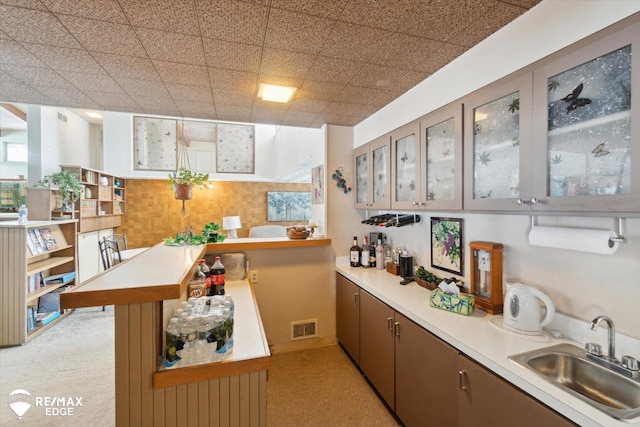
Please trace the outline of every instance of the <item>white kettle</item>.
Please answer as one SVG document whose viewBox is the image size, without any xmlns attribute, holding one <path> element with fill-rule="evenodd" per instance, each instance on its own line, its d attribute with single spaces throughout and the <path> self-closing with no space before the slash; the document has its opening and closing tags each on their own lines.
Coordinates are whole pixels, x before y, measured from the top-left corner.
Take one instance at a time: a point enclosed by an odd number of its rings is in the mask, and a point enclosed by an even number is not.
<svg viewBox="0 0 640 427">
<path fill-rule="evenodd" d="M 543 327 L 549 324 L 555 316 L 555 307 L 550 297 L 546 293 L 534 287 L 521 283 L 507 283 L 507 290 L 505 295 L 504 310 L 504 328 L 519 333 L 529 335 L 541 335 Z M 543 319 L 540 301 L 542 301 L 546 307 L 546 312 Z"/>
</svg>

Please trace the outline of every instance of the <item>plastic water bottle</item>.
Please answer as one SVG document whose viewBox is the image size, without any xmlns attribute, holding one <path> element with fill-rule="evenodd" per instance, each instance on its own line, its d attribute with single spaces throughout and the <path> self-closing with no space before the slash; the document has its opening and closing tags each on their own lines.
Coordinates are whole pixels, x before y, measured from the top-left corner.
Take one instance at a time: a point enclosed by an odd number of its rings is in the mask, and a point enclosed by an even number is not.
<svg viewBox="0 0 640 427">
<path fill-rule="evenodd" d="M 182 350 L 183 344 L 181 340 L 180 328 L 178 322 L 178 318 L 174 317 L 175 318 L 171 318 L 166 330 L 166 334 L 165 353 L 165 366 L 170 367 L 180 361 L 180 357 L 177 354 L 178 350 Z"/>
<path fill-rule="evenodd" d="M 18 224 L 27 224 L 28 220 L 28 209 L 26 205 L 22 204 L 19 209 L 18 212 Z"/>
</svg>

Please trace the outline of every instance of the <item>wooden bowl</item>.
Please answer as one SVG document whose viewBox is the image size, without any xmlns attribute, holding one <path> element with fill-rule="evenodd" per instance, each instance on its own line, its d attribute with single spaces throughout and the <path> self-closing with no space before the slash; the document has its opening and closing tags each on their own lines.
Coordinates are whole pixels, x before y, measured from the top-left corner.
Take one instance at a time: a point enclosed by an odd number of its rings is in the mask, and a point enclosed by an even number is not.
<svg viewBox="0 0 640 427">
<path fill-rule="evenodd" d="M 309 237 L 310 233 L 310 231 L 306 229 L 302 230 L 297 230 L 293 227 L 291 227 L 286 229 L 287 236 L 291 239 L 305 239 Z"/>
</svg>

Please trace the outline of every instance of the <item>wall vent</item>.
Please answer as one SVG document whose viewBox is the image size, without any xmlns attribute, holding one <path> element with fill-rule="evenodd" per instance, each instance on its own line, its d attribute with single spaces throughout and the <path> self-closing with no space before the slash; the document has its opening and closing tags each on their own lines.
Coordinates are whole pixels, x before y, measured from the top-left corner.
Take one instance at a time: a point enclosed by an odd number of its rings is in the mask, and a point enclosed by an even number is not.
<svg viewBox="0 0 640 427">
<path fill-rule="evenodd" d="M 309 320 L 304 320 L 291 322 L 291 340 L 296 340 L 317 337 L 317 319 L 311 319 Z"/>
<path fill-rule="evenodd" d="M 67 123 L 67 116 L 63 114 L 58 112 L 58 119 L 64 122 L 65 123 Z"/>
</svg>

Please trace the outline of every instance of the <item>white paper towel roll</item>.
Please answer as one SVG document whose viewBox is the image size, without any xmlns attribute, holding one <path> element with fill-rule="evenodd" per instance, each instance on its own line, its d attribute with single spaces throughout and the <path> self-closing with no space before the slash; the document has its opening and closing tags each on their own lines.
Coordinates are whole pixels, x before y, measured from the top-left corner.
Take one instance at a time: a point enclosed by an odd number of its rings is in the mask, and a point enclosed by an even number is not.
<svg viewBox="0 0 640 427">
<path fill-rule="evenodd" d="M 614 254 L 617 250 L 619 245 L 616 241 L 610 246 L 609 239 L 617 235 L 612 231 L 606 230 L 586 229 L 559 227 L 536 226 L 531 228 L 529 235 L 529 241 L 531 245 L 602 254 Z"/>
</svg>

